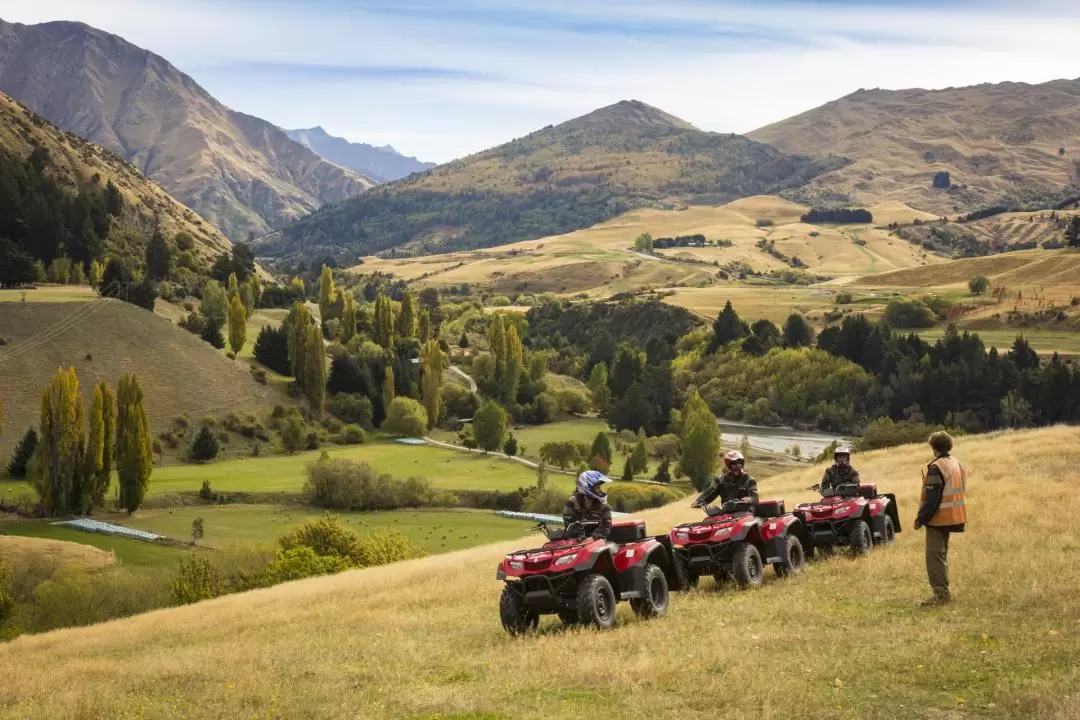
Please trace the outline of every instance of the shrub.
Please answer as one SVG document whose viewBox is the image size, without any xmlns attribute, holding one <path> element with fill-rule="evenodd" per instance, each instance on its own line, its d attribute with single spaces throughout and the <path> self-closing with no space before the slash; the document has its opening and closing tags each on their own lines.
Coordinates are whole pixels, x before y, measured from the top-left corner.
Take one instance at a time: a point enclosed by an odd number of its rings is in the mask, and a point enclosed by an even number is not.
<svg viewBox="0 0 1080 720">
<path fill-rule="evenodd" d="M 441 395 L 443 409 L 447 417 L 462 419 L 472 418 L 479 407 L 480 401 L 477 395 L 464 386 L 453 384 L 447 384 L 443 386 Z"/>
<path fill-rule="evenodd" d="M 609 502 L 614 510 L 618 512 L 636 512 L 643 509 L 659 507 L 681 499 L 686 495 L 684 490 L 672 487 L 645 487 L 626 484 L 609 485 Z"/>
<path fill-rule="evenodd" d="M 657 471 L 652 478 L 652 481 L 666 484 L 671 483 L 672 480 L 670 472 L 670 460 L 666 458 L 661 463 Z"/>
<path fill-rule="evenodd" d="M 384 431 L 394 435 L 413 437 L 423 437 L 427 432 L 427 411 L 417 400 L 402 396 L 394 398 L 390 405 L 382 425 Z"/>
<path fill-rule="evenodd" d="M 340 420 L 332 416 L 328 416 L 322 420 L 321 424 L 324 429 L 331 433 L 339 433 L 343 429 L 344 425 Z"/>
<path fill-rule="evenodd" d="M 223 584 L 219 568 L 201 553 L 191 553 L 181 559 L 179 570 L 170 585 L 173 600 L 175 604 L 180 605 L 192 603 L 216 597 L 223 593 Z"/>
<path fill-rule="evenodd" d="M 334 574 L 355 567 L 350 559 L 334 555 L 319 555 L 309 547 L 300 547 L 279 551 L 277 557 L 265 570 L 265 582 L 270 585 L 328 574 Z"/>
<path fill-rule="evenodd" d="M 931 433 L 941 430 L 945 430 L 954 435 L 964 434 L 962 430 L 949 428 L 939 425 L 929 425 L 917 422 L 905 421 L 895 421 L 890 418 L 877 418 L 869 423 L 863 434 L 854 444 L 854 450 L 862 452 L 912 443 L 926 443 Z"/>
<path fill-rule="evenodd" d="M 33 590 L 30 626 L 25 629 L 42 632 L 58 628 L 82 626 L 133 615 L 168 606 L 172 602 L 168 572 L 143 571 L 134 572 L 122 567 L 117 567 L 95 572 L 87 572 L 71 569 L 62 569 Z"/>
<path fill-rule="evenodd" d="M 513 457 L 517 455 L 519 451 L 518 441 L 513 433 L 510 433 L 503 445 L 503 453 L 509 456 Z"/>
<path fill-rule="evenodd" d="M 555 487 L 545 485 L 543 488 L 535 487 L 525 492 L 518 509 L 526 512 L 550 514 L 561 514 L 567 500 L 566 493 L 559 490 Z"/>
<path fill-rule="evenodd" d="M 889 302 L 884 313 L 884 320 L 891 326 L 895 328 L 928 328 L 933 326 L 936 321 L 935 313 L 920 299 L 897 299 Z"/>
<path fill-rule="evenodd" d="M 764 218 L 758 218 L 755 223 L 756 227 L 762 228 L 767 227 L 771 227 L 775 224 L 772 219 Z"/>
<path fill-rule="evenodd" d="M 361 540 L 358 547 L 359 565 L 365 567 L 389 564 L 395 562 L 422 557 L 426 554 L 422 549 L 411 542 L 404 534 L 394 531 L 383 531 L 369 535 Z"/>
<path fill-rule="evenodd" d="M 250 365 L 250 370 L 254 380 L 260 384 L 267 385 L 268 379 L 265 370 Z"/>
<path fill-rule="evenodd" d="M 837 294 L 835 298 L 835 304 L 839 305 L 846 304 L 850 304 L 854 302 L 854 298 L 852 293 L 844 291 Z"/>
<path fill-rule="evenodd" d="M 670 433 L 660 436 L 650 438 L 648 444 L 648 450 L 650 456 L 667 460 L 672 460 L 677 458 L 680 452 L 680 441 L 677 435 Z"/>
<path fill-rule="evenodd" d="M 190 450 L 190 458 L 192 462 L 200 463 L 207 462 L 216 458 L 220 451 L 220 446 L 212 431 L 207 425 L 203 425 L 193 441 Z"/>
<path fill-rule="evenodd" d="M 364 430 L 360 425 L 351 424 L 344 427 L 341 433 L 341 440 L 343 444 L 348 444 L 352 445 L 359 444 L 363 444 L 366 440 L 366 434 Z"/>
<path fill-rule="evenodd" d="M 989 279 L 984 276 L 980 275 L 971 278 L 968 283 L 969 292 L 973 295 L 980 295 L 986 292 L 990 285 Z"/>
<path fill-rule="evenodd" d="M 333 416 L 346 423 L 359 425 L 368 430 L 373 429 L 373 405 L 371 399 L 359 394 L 340 394 L 330 396 L 327 402 L 327 410 Z"/>
<path fill-rule="evenodd" d="M 288 532 L 279 539 L 279 548 L 284 551 L 306 548 L 310 549 L 320 556 L 335 556 L 355 560 L 358 556 L 358 536 L 342 526 L 337 517 L 328 514 L 317 520 L 310 521 Z"/>
<path fill-rule="evenodd" d="M 291 408 L 285 417 L 281 432 L 282 444 L 287 453 L 292 454 L 300 450 L 304 447 L 306 435 L 306 427 L 302 416 L 297 408 Z"/>
<path fill-rule="evenodd" d="M 570 388 L 557 391 L 556 396 L 555 394 L 557 406 L 566 412 L 580 415 L 588 413 L 591 405 L 590 397 L 582 391 Z"/>
<path fill-rule="evenodd" d="M 215 499 L 216 495 L 213 491 L 209 480 L 204 478 L 199 493 L 199 497 L 206 501 L 211 501 Z"/>
<path fill-rule="evenodd" d="M 305 443 L 305 449 L 310 450 L 317 450 L 320 446 L 320 439 L 319 434 L 315 431 L 309 431 L 306 436 Z"/>
<path fill-rule="evenodd" d="M 394 478 L 388 474 L 379 474 L 367 463 L 338 458 L 323 457 L 315 463 L 309 464 L 307 470 L 308 475 L 303 491 L 304 500 L 319 507 L 347 511 L 383 510 L 401 507 L 424 507 L 455 503 L 451 494 L 434 489 L 426 479 L 412 478 L 402 481 Z"/>
</svg>

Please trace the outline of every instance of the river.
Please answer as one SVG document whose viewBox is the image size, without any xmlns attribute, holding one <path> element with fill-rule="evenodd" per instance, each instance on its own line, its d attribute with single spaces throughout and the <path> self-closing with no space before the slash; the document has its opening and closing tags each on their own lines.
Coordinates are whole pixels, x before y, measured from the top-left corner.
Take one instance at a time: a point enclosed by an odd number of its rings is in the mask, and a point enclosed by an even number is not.
<svg viewBox="0 0 1080 720">
<path fill-rule="evenodd" d="M 721 438 L 728 445 L 738 445 L 744 436 L 753 448 L 783 453 L 793 446 L 798 446 L 802 457 L 814 458 L 834 441 L 851 441 L 848 437 L 816 431 L 805 431 L 782 427 L 759 426 L 721 419 L 717 422 L 721 432 Z"/>
</svg>

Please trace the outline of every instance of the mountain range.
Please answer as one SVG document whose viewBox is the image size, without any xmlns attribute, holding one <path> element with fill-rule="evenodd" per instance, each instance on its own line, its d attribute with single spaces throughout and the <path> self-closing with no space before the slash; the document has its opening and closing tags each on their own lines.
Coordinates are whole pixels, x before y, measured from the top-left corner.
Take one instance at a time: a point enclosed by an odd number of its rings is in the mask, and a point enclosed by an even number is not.
<svg viewBox="0 0 1080 720">
<path fill-rule="evenodd" d="M 342 138 L 328 134 L 321 126 L 307 129 L 286 130 L 286 134 L 293 140 L 305 146 L 322 157 L 344 167 L 352 169 L 375 181 L 382 183 L 400 179 L 416 172 L 420 172 L 435 167 L 435 163 L 423 162 L 413 157 L 406 157 L 390 146 L 377 147 L 363 143 L 354 143 Z"/>
<path fill-rule="evenodd" d="M 393 249 L 395 253 L 416 253 L 491 246 L 575 230 L 601 222 L 628 210 L 646 206 L 669 207 L 688 202 L 718 203 L 750 195 L 774 193 L 803 185 L 818 174 L 843 165 L 843 160 L 792 155 L 738 135 L 705 132 L 670 114 L 639 101 L 623 101 L 558 125 L 548 127 L 500 146 L 374 189 L 357 198 L 327 207 L 259 240 L 259 253 L 267 255 L 363 255 Z"/>
<path fill-rule="evenodd" d="M 363 175 L 325 160 L 266 121 L 227 108 L 169 62 L 114 35 L 75 22 L 53 22 L 29 26 L 0 21 L 0 89 L 56 125 L 119 154 L 176 198 L 223 230 L 234 241 L 261 234 L 325 205 L 358 195 L 375 183 Z"/>
</svg>

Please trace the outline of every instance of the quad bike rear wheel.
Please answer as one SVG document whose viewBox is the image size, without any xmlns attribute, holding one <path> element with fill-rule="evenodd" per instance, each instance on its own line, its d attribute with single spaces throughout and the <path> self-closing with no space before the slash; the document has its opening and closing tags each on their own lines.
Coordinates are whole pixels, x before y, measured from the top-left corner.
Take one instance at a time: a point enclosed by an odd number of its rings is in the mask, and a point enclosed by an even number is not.
<svg viewBox="0 0 1080 720">
<path fill-rule="evenodd" d="M 679 552 L 674 552 L 674 565 L 675 575 L 678 585 L 678 590 L 688 590 L 697 585 L 699 578 L 698 574 L 694 573 L 689 569 L 688 562 L 685 556 Z"/>
<path fill-rule="evenodd" d="M 849 543 L 852 550 L 855 555 L 863 555 L 869 553 L 873 546 L 873 537 L 869 525 L 863 520 L 859 519 L 854 522 L 851 528 L 849 536 Z"/>
<path fill-rule="evenodd" d="M 580 624 L 606 629 L 613 627 L 615 622 L 616 598 L 611 583 L 603 575 L 591 574 L 579 586 L 576 598 L 577 614 Z"/>
<path fill-rule="evenodd" d="M 499 606 L 500 618 L 504 629 L 512 635 L 520 635 L 536 628 L 539 622 L 539 615 L 529 610 L 526 606 L 522 593 L 507 584 L 502 593 Z"/>
<path fill-rule="evenodd" d="M 777 577 L 785 577 L 791 574 L 797 574 L 802 572 L 805 564 L 805 554 L 803 546 L 799 538 L 793 535 L 787 535 L 784 540 L 784 561 L 773 565 L 774 571 Z"/>
<path fill-rule="evenodd" d="M 760 552 L 753 544 L 743 543 L 735 551 L 732 562 L 734 579 L 740 588 L 758 587 L 762 584 L 764 575 L 764 568 Z"/>
<path fill-rule="evenodd" d="M 630 604 L 632 609 L 639 617 L 652 618 L 664 615 L 667 611 L 669 596 L 669 590 L 666 577 L 662 569 L 653 563 L 646 566 L 643 597 L 630 599 Z"/>
<path fill-rule="evenodd" d="M 892 518 L 890 516 L 886 515 L 883 522 L 882 536 L 879 542 L 882 546 L 887 546 L 892 545 L 895 540 L 895 529 Z"/>
</svg>

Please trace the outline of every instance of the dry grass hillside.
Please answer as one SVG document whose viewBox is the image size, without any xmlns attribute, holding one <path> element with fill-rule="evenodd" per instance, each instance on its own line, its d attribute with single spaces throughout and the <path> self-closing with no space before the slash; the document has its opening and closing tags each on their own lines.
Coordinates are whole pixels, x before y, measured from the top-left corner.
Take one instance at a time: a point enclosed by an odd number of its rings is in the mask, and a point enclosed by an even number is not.
<svg viewBox="0 0 1080 720">
<path fill-rule="evenodd" d="M 130 163 L 99 146 L 58 128 L 6 95 L 0 92 L 0 146 L 20 156 L 28 156 L 34 148 L 43 148 L 49 152 L 50 166 L 60 181 L 71 187 L 86 187 L 96 183 L 102 185 L 112 180 L 124 195 L 126 208 L 148 226 L 155 214 L 160 217 L 166 234 L 170 237 L 181 231 L 186 231 L 194 238 L 196 252 L 206 258 L 213 258 L 230 249 L 231 243 L 217 228 L 171 197 L 158 185 L 142 176 Z"/>
<path fill-rule="evenodd" d="M 838 277 L 922 266 L 942 260 L 874 225 L 817 226 L 799 222 L 808 208 L 775 196 L 753 196 L 719 206 L 692 206 L 679 210 L 638 209 L 587 229 L 485 250 L 400 259 L 369 257 L 351 270 L 362 273 L 379 270 L 422 285 L 447 286 L 465 283 L 489 287 L 501 292 L 588 292 L 599 295 L 638 290 L 647 287 L 716 287 L 716 292 L 727 292 L 733 284 L 717 280 L 718 271 L 742 263 L 758 271 L 790 269 L 790 265 L 756 247 L 759 240 L 773 241 L 776 249 L 789 257 L 798 256 L 813 273 Z M 656 238 L 700 234 L 711 240 L 731 242 L 731 247 L 675 248 L 657 250 L 652 257 L 633 252 L 635 238 L 646 231 Z M 911 222 L 921 214 L 896 203 L 880 207 L 882 216 Z"/>
<path fill-rule="evenodd" d="M 11 567 L 17 567 L 29 557 L 33 557 L 38 562 L 50 566 L 81 569 L 90 571 L 102 569 L 116 563 L 115 554 L 88 545 L 72 542 L 39 538 L 0 535 L 0 558 Z"/>
<path fill-rule="evenodd" d="M 800 186 L 823 170 L 843 164 L 839 159 L 818 160 L 787 154 L 740 136 L 701 131 L 679 119 L 639 101 L 623 101 L 555 126 L 550 126 L 497 147 L 384 186 L 362 196 L 311 215 L 261 243 L 261 253 L 283 255 L 329 252 L 348 260 L 385 251 L 414 254 L 495 246 L 587 228 L 635 208 L 713 203 Z"/>
<path fill-rule="evenodd" d="M 852 164 L 815 178 L 802 194 L 806 197 L 846 196 L 855 204 L 871 204 L 892 199 L 939 215 L 997 204 L 1006 194 L 1023 201 L 1034 191 L 1058 191 L 1077 182 L 1080 153 L 1080 80 L 1060 80 L 1037 85 L 1005 83 L 939 90 L 862 90 L 794 117 L 749 133 L 749 137 L 788 152 L 815 155 L 836 154 L 855 160 Z M 938 171 L 950 172 L 953 189 L 934 190 L 931 180 Z"/>
<path fill-rule="evenodd" d="M 160 317 L 118 300 L 101 299 L 91 302 L 0 302 L 0 337 L 7 343 L 0 347 L 0 393 L 4 408 L 4 433 L 0 438 L 0 458 L 7 458 L 27 427 L 37 424 L 41 390 L 60 366 L 75 366 L 85 400 L 94 385 L 105 379 L 113 386 L 122 373 L 136 372 L 143 388 L 152 430 L 166 430 L 172 418 L 186 412 L 194 423 L 209 413 L 218 416 L 234 411 L 268 409 L 281 400 L 274 388 L 256 383 L 244 363 L 231 361 L 204 341 Z"/>
<path fill-rule="evenodd" d="M 217 225 L 233 240 L 246 240 L 249 232 L 262 233 L 329 203 L 355 196 L 374 183 L 357 173 L 327 162 L 268 122 L 228 109 L 164 59 L 108 33 L 78 23 L 56 22 L 28 26 L 0 21 L 0 89 L 59 126 L 123 156 L 180 201 Z"/>
<path fill-rule="evenodd" d="M 611 632 L 567 631 L 547 617 L 534 637 L 509 638 L 498 625 L 496 565 L 503 554 L 537 541 L 534 537 L 396 565 L 313 579 L 87 628 L 20 638 L 0 648 L 6 681 L 0 685 L 0 713 L 11 718 L 435 718 L 616 717 L 639 720 L 697 715 L 711 706 L 726 716 L 770 719 L 1023 718 L 1074 720 L 1080 716 L 1080 666 L 1080 530 L 1069 520 L 1080 514 L 1080 475 L 1072 449 L 1080 439 L 1080 428 L 1058 428 L 961 439 L 956 453 L 969 469 L 969 531 L 953 540 L 951 559 L 955 604 L 928 611 L 914 605 L 928 593 L 924 576 L 922 535 L 911 530 L 920 467 L 929 460 L 925 446 L 910 446 L 857 457 L 863 476 L 898 494 L 903 530 L 894 547 L 857 561 L 842 557 L 810 565 L 801 577 L 778 582 L 769 571 L 764 588 L 748 592 L 717 592 L 707 580 L 697 591 L 674 596 L 667 618 L 641 622 L 620 606 L 618 627 Z M 820 467 L 770 478 L 763 494 L 803 500 Z M 644 513 L 654 533 L 699 513 L 681 505 Z M 1037 491 L 1017 490 L 1016 477 L 1038 477 Z"/>
</svg>

